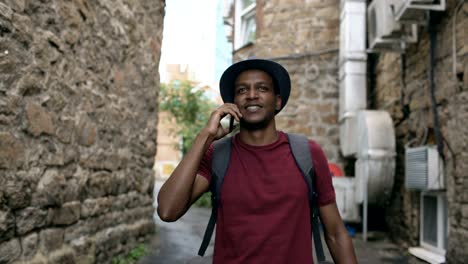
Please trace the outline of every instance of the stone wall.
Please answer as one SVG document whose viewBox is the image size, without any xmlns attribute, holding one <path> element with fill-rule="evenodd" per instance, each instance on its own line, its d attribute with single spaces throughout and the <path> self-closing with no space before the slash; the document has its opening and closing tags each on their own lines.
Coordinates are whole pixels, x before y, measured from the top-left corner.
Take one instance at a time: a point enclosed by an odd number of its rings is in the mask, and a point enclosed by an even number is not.
<svg viewBox="0 0 468 264">
<path fill-rule="evenodd" d="M 163 25 L 164 1 L 136 0 L 72 1 L 45 0 L 41 1 L 0 0 L 0 263 L 26 262 L 33 263 L 110 263 L 114 255 L 127 252 L 138 244 L 147 241 L 154 231 L 152 200 L 153 173 L 152 167 L 156 150 L 157 97 L 159 81 L 158 69 Z"/>
<path fill-rule="evenodd" d="M 462 4 L 455 14 L 455 6 L 464 1 L 447 1 L 447 9 L 434 23 L 437 33 L 435 56 L 435 94 L 442 135 L 446 141 L 444 145 L 446 189 L 448 204 L 449 232 L 447 259 L 448 263 L 461 263 L 468 258 L 468 195 L 468 142 L 468 127 L 466 123 L 468 119 L 468 68 L 466 61 L 468 54 L 468 39 L 465 32 L 468 21 L 468 3 Z M 381 53 L 377 60 L 375 87 L 371 88 L 376 108 L 389 111 L 395 123 L 398 155 L 396 176 L 394 190 L 386 218 L 391 232 L 395 239 L 409 246 L 417 246 L 419 242 L 419 192 L 407 190 L 404 186 L 404 145 L 415 146 L 425 144 L 436 144 L 428 78 L 429 62 L 429 35 L 427 27 L 421 27 L 419 33 L 419 40 L 417 44 L 412 44 L 406 53 L 406 70 L 402 71 L 400 55 L 393 53 Z M 454 62 L 453 39 L 456 44 L 455 49 L 456 63 L 454 68 Z"/>
<path fill-rule="evenodd" d="M 273 59 L 283 65 L 291 74 L 292 88 L 291 95 L 287 105 L 277 117 L 277 128 L 287 132 L 302 133 L 315 140 L 322 146 L 328 159 L 343 166 L 343 162 L 339 149 L 338 104 L 338 58 L 339 36 L 339 0 L 319 1 L 304 1 L 288 0 L 266 1 L 257 1 L 257 38 L 254 44 L 235 51 L 234 56 L 234 61 L 252 57 Z"/>
</svg>

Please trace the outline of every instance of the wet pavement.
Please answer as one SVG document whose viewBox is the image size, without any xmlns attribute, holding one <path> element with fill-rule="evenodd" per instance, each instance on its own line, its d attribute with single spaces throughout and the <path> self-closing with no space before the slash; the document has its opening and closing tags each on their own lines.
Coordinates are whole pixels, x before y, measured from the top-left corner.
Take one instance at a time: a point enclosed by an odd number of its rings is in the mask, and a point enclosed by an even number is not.
<svg viewBox="0 0 468 264">
<path fill-rule="evenodd" d="M 199 257 L 197 254 L 210 214 L 210 209 L 202 208 L 192 207 L 182 218 L 175 222 L 171 223 L 162 222 L 156 214 L 155 217 L 157 234 L 151 246 L 151 254 L 140 262 L 145 264 L 149 263 L 166 264 L 211 264 L 212 258 L 214 235 L 211 243 L 206 252 L 206 257 Z M 408 251 L 391 242 L 384 233 L 372 231 L 368 233 L 368 242 L 363 241 L 361 234 L 357 232 L 353 239 L 354 246 L 359 263 L 366 264 L 389 263 L 397 263 L 420 264 L 425 263 L 410 255 Z M 327 260 L 331 263 L 332 259 L 324 243 Z M 156 182 L 157 191 L 161 186 L 162 182 Z M 293 259 L 290 263 L 294 263 Z"/>
</svg>

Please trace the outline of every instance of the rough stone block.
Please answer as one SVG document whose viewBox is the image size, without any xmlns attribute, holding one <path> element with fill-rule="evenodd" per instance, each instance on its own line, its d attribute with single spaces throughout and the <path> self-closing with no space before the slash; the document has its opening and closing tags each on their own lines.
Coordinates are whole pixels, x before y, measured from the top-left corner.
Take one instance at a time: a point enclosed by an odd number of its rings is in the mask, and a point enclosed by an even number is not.
<svg viewBox="0 0 468 264">
<path fill-rule="evenodd" d="M 93 238 L 80 237 L 80 238 L 73 240 L 70 244 L 76 256 L 76 263 L 79 264 L 92 264 L 97 263 L 95 258 L 96 252 L 96 247 Z"/>
<path fill-rule="evenodd" d="M 28 131 L 34 136 L 38 136 L 43 133 L 51 135 L 54 134 L 55 130 L 50 113 L 49 113 L 42 107 L 32 102 L 28 102 L 25 109 L 26 111 L 26 117 L 28 121 L 29 126 L 28 127 Z"/>
<path fill-rule="evenodd" d="M 120 195 L 119 194 L 127 193 L 129 190 L 129 186 L 127 177 L 127 173 L 124 171 L 118 171 L 113 173 L 113 177 L 116 185 L 116 188 L 114 194 Z"/>
<path fill-rule="evenodd" d="M 75 122 L 73 119 L 61 118 L 57 124 L 56 129 L 56 135 L 59 140 L 63 143 L 67 143 L 65 144 L 71 143 L 72 140 L 75 136 L 74 122 Z"/>
<path fill-rule="evenodd" d="M 40 254 L 36 254 L 33 259 L 27 260 L 27 263 L 30 264 L 48 264 L 47 258 L 43 256 L 43 255 L 39 253 Z M 22 264 L 24 263 L 19 262 Z"/>
<path fill-rule="evenodd" d="M 321 116 L 321 120 L 324 124 L 331 125 L 336 125 L 337 123 L 337 115 L 335 114 L 327 114 L 329 115 L 325 115 Z"/>
<path fill-rule="evenodd" d="M 19 167 L 24 163 L 25 151 L 25 147 L 23 143 L 19 140 L 12 134 L 8 132 L 0 132 L 0 168 L 10 169 Z"/>
<path fill-rule="evenodd" d="M 468 180 L 466 177 L 468 169 L 468 163 L 466 162 L 468 159 L 468 153 L 464 152 L 466 153 L 460 154 L 462 155 L 457 156 L 457 161 L 456 165 L 457 165 L 455 172 L 455 177 L 459 177 Z M 455 186 L 455 188 L 461 188 L 460 191 L 467 187 L 461 186 Z M 468 193 L 468 192 L 463 191 L 463 193 Z M 468 199 L 463 201 L 468 201 Z M 465 196 L 468 198 L 468 195 Z"/>
<path fill-rule="evenodd" d="M 122 216 L 122 222 L 127 223 L 132 223 L 138 221 L 142 219 L 151 219 L 154 213 L 154 208 L 152 207 L 137 207 L 139 208 L 134 208 L 123 213 Z"/>
<path fill-rule="evenodd" d="M 84 221 L 80 221 L 73 225 L 66 228 L 65 231 L 64 240 L 67 244 L 68 243 L 73 240 L 77 239 L 83 236 L 88 236 L 93 234 L 98 230 L 98 226 L 97 225 L 100 219 L 98 218 L 91 218 L 91 219 Z"/>
<path fill-rule="evenodd" d="M 15 219 L 13 213 L 10 211 L 6 211 L 0 210 L 0 241 L 7 240 L 14 236 L 15 230 Z"/>
<path fill-rule="evenodd" d="M 121 161 L 116 153 L 107 153 L 102 149 L 100 149 L 97 153 L 87 156 L 81 158 L 80 163 L 84 168 L 99 170 L 114 171 L 120 168 L 121 168 Z"/>
<path fill-rule="evenodd" d="M 21 238 L 21 247 L 23 251 L 22 258 L 23 259 L 27 260 L 32 258 L 36 253 L 38 249 L 38 234 L 36 233 L 33 233 Z"/>
<path fill-rule="evenodd" d="M 153 198 L 153 193 L 149 194 L 144 194 L 140 195 L 140 206 L 144 207 L 145 206 L 152 207 L 154 200 L 153 202 L 154 196 Z"/>
<path fill-rule="evenodd" d="M 121 212 L 111 212 L 109 213 L 104 215 L 98 216 L 100 217 L 90 219 L 89 222 L 90 226 L 94 227 L 96 231 L 105 229 L 110 227 L 115 226 L 122 224 L 125 220 L 125 218 L 126 214 Z"/>
<path fill-rule="evenodd" d="M 49 166 L 62 166 L 77 161 L 79 156 L 79 149 L 73 146 L 69 146 L 59 145 L 56 151 L 52 153 L 50 152 L 44 157 L 45 161 L 44 163 Z"/>
<path fill-rule="evenodd" d="M 34 53 L 38 66 L 42 68 L 46 68 L 50 65 L 56 64 L 60 60 L 62 59 L 63 53 L 64 44 L 61 39 L 52 32 L 47 29 L 36 28 L 34 35 L 35 44 L 34 49 Z"/>
<path fill-rule="evenodd" d="M 133 189 L 138 191 L 138 192 L 143 194 L 148 193 L 150 192 L 154 182 L 154 172 L 150 169 L 144 169 L 140 170 L 134 170 L 133 175 L 134 173 L 134 184 Z"/>
<path fill-rule="evenodd" d="M 39 94 L 44 90 L 43 77 L 38 74 L 33 73 L 29 73 L 22 76 L 22 78 L 17 82 L 16 87 L 16 94 L 29 96 Z M 40 109 L 38 105 L 33 105 L 37 107 L 34 109 L 30 109 L 30 111 L 43 111 L 43 109 Z M 31 104 L 29 107 L 32 108 Z"/>
<path fill-rule="evenodd" d="M 64 239 L 64 229 L 58 228 L 51 228 L 49 229 L 45 229 L 40 232 L 39 237 L 40 238 L 39 247 L 41 251 L 44 255 L 48 255 L 53 251 L 60 249 L 63 245 Z"/>
<path fill-rule="evenodd" d="M 111 201 L 111 205 L 110 210 L 113 211 L 122 211 L 128 208 L 127 205 L 128 201 L 128 194 L 121 194 L 119 195 L 114 197 L 110 197 Z"/>
<path fill-rule="evenodd" d="M 23 41 L 32 41 L 32 38 L 33 24 L 30 18 L 30 17 L 27 16 L 20 13 L 14 13 L 12 19 L 15 29 L 22 33 L 18 35 L 20 35 Z M 23 2 L 23 6 L 22 9 L 24 9 L 24 0 L 21 0 L 12 2 Z"/>
<path fill-rule="evenodd" d="M 133 208 L 138 206 L 138 194 L 136 191 L 132 191 L 132 192 L 127 193 L 129 194 L 119 196 L 118 199 L 122 201 L 123 203 L 124 208 Z"/>
<path fill-rule="evenodd" d="M 96 253 L 104 252 L 108 251 L 108 250 L 116 247 L 120 244 L 123 239 L 125 239 L 130 236 L 129 232 L 128 231 L 123 225 L 119 225 L 119 226 L 109 228 L 101 231 L 97 233 L 95 237 L 96 245 Z"/>
<path fill-rule="evenodd" d="M 65 194 L 64 195 L 64 202 L 69 202 L 76 201 L 80 199 L 80 194 L 81 188 L 77 179 L 73 178 L 67 180 L 67 184 L 65 188 L 64 189 Z"/>
<path fill-rule="evenodd" d="M 16 232 L 21 235 L 25 234 L 34 229 L 42 227 L 46 225 L 48 212 L 39 208 L 33 207 L 29 207 L 24 209 L 17 212 L 16 215 Z"/>
<path fill-rule="evenodd" d="M 151 220 L 142 220 L 133 224 L 128 227 L 129 232 L 135 237 L 144 237 L 154 233 L 156 228 L 155 223 Z"/>
<path fill-rule="evenodd" d="M 32 201 L 34 206 L 60 205 L 63 204 L 66 193 L 63 191 L 66 187 L 66 180 L 63 174 L 56 169 L 48 169 L 44 174 L 40 180 L 37 186 L 36 193 L 34 193 Z"/>
<path fill-rule="evenodd" d="M 95 198 L 104 196 L 110 193 L 114 186 L 113 187 L 112 173 L 104 171 L 100 171 L 100 172 L 93 173 L 89 178 L 87 185 L 87 189 L 86 190 L 89 196 Z"/>
<path fill-rule="evenodd" d="M 81 218 L 86 218 L 99 215 L 104 214 L 108 212 L 113 208 L 115 199 L 112 198 L 114 197 L 101 197 L 103 198 L 92 199 L 88 199 L 83 202 L 81 206 Z"/>
<path fill-rule="evenodd" d="M 86 116 L 82 116 L 80 119 L 77 129 L 78 141 L 78 143 L 84 146 L 90 146 L 94 144 L 95 143 L 97 139 L 98 131 L 96 124 L 92 122 L 90 118 Z"/>
<path fill-rule="evenodd" d="M 460 264 L 464 263 L 464 260 L 468 259 L 468 251 L 461 245 L 465 245 L 468 240 L 468 233 L 467 229 L 459 228 L 451 228 L 450 232 L 450 236 L 448 238 L 448 243 L 446 257 L 447 263 L 453 263 Z"/>
<path fill-rule="evenodd" d="M 8 205 L 12 209 L 17 209 L 26 207 L 30 204 L 31 192 L 29 187 L 29 183 L 15 175 L 9 175 L 5 185 L 3 186 L 4 190 L 4 197 Z"/>
<path fill-rule="evenodd" d="M 0 263 L 11 263 L 16 260 L 21 256 L 21 247 L 19 239 L 16 238 L 8 241 L 0 242 Z"/>
<path fill-rule="evenodd" d="M 462 220 L 461 218 L 460 225 L 459 227 L 464 229 L 467 230 L 468 230 L 468 220 L 467 218 L 463 218 Z"/>
<path fill-rule="evenodd" d="M 57 225 L 70 225 L 78 221 L 80 217 L 80 214 L 81 206 L 80 202 L 76 201 L 77 202 L 70 202 L 63 205 L 59 208 L 54 208 L 49 209 L 50 213 L 50 216 L 52 224 Z"/>
<path fill-rule="evenodd" d="M 11 20 L 13 15 L 13 11 L 9 6 L 4 4 L 5 3 L 0 3 L 0 16 L 8 20 Z"/>
<path fill-rule="evenodd" d="M 65 249 L 58 250 L 51 253 L 48 263 L 53 264 L 76 264 L 76 257 L 72 249 L 70 248 L 63 248 Z"/>
</svg>

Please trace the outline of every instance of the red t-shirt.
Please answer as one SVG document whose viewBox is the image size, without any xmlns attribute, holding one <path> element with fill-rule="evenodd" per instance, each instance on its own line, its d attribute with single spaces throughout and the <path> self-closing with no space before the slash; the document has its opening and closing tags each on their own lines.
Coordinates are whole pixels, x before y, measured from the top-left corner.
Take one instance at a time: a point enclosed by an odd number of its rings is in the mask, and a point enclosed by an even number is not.
<svg viewBox="0 0 468 264">
<path fill-rule="evenodd" d="M 253 146 L 243 143 L 237 135 L 233 137 L 230 164 L 223 182 L 217 219 L 216 233 L 213 263 L 218 264 L 246 264 L 250 263 L 259 264 L 284 263 L 312 263 L 312 245 L 308 193 L 307 186 L 303 177 L 293 158 L 289 145 L 287 135 L 280 131 L 278 140 L 271 144 L 263 146 Z M 335 202 L 335 195 L 327 160 L 320 146 L 313 141 L 309 141 L 316 175 L 316 187 L 318 194 L 318 205 L 322 206 Z M 211 181 L 211 158 L 213 150 L 211 146 L 202 158 L 198 173 Z"/>
</svg>

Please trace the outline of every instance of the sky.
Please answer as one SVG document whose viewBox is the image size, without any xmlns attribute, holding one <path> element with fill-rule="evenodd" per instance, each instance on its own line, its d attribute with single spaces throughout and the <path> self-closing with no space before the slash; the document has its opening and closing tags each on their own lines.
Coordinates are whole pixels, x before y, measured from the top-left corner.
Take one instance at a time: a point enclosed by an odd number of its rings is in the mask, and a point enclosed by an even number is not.
<svg viewBox="0 0 468 264">
<path fill-rule="evenodd" d="M 161 77 L 161 82 L 167 82 L 165 67 L 166 64 L 185 64 L 194 70 L 196 77 L 200 82 L 212 85 L 217 87 L 220 75 L 220 68 L 226 68 L 230 63 L 230 59 L 231 53 L 230 46 L 227 42 L 222 21 L 222 0 L 166 0 L 166 11 L 164 21 L 164 25 L 161 60 L 159 69 Z"/>
</svg>

